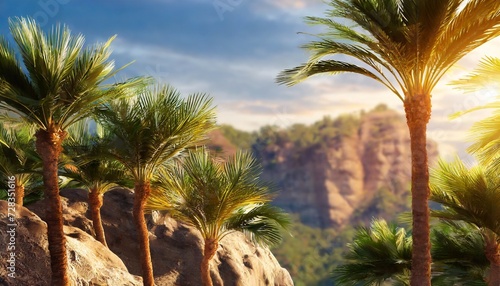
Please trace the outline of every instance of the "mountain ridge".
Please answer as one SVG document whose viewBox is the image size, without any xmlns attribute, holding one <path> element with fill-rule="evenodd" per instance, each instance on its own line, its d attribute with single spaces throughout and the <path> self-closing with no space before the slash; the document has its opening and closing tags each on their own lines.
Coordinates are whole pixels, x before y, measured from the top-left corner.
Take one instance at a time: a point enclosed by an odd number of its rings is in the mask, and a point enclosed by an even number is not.
<svg viewBox="0 0 500 286">
<path fill-rule="evenodd" d="M 327 228 L 332 227 L 341 228 L 348 224 L 367 223 L 375 216 L 393 219 L 397 213 L 409 210 L 409 203 L 411 172 L 410 138 L 407 126 L 403 115 L 382 105 L 367 112 L 362 111 L 357 114 L 342 115 L 333 119 L 328 116 L 311 125 L 296 124 L 286 129 L 267 126 L 254 133 L 239 131 L 227 125 L 220 127 L 218 137 L 224 137 L 234 148 L 224 156 L 230 155 L 241 146 L 240 137 L 252 138 L 251 150 L 260 161 L 263 167 L 262 178 L 273 183 L 279 191 L 274 203 L 287 211 L 298 215 L 303 223 L 315 227 Z M 435 161 L 438 155 L 437 145 L 433 140 L 428 140 L 427 148 L 430 162 Z M 224 144 L 218 144 L 218 151 L 225 150 Z"/>
</svg>

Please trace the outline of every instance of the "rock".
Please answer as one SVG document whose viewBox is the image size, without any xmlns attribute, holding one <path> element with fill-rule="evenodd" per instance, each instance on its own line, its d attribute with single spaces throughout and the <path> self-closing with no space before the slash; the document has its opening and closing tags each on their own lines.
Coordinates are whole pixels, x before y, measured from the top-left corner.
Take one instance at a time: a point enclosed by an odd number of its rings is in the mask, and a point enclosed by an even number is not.
<svg viewBox="0 0 500 286">
<path fill-rule="evenodd" d="M 236 153 L 237 149 L 222 133 L 220 129 L 217 129 L 210 132 L 208 138 L 209 136 L 209 144 L 208 146 L 211 151 L 213 155 L 223 158 L 228 158 L 226 157 L 232 156 Z"/>
<path fill-rule="evenodd" d="M 50 262 L 47 235 L 47 224 L 36 215 L 25 208 L 18 208 L 15 213 L 17 227 L 15 227 L 15 250 L 11 251 L 15 254 L 15 279 L 8 276 L 8 263 L 6 253 L 7 247 L 6 243 L 10 237 L 6 230 L 10 229 L 8 222 L 8 205 L 6 201 L 0 201 L 0 248 L 2 252 L 0 259 L 0 269 L 1 285 L 10 285 L 14 286 L 27 285 L 39 286 L 50 285 Z M 88 234 L 76 227 L 65 226 L 64 231 L 66 235 L 69 264 L 69 274 L 72 285 L 86 285 L 90 286 L 107 285 L 120 285 L 137 286 L 142 285 L 142 278 L 130 274 L 121 259 Z"/>
<path fill-rule="evenodd" d="M 203 242 L 198 231 L 188 226 L 178 222 L 165 215 L 156 213 L 148 218 L 148 224 L 150 231 L 150 244 L 155 280 L 156 285 L 190 285 L 197 286 L 201 285 L 200 268 L 202 253 Z M 287 270 L 281 267 L 269 249 L 255 246 L 240 233 L 232 233 L 224 238 L 221 242 L 217 253 L 211 263 L 211 274 L 215 285 L 237 285 L 241 286 L 268 285 L 288 286 L 294 284 Z M 104 204 L 101 211 L 106 238 L 110 250 L 120 258 L 132 275 L 141 275 L 138 245 L 136 241 L 136 231 L 132 219 L 133 192 L 124 188 L 110 191 L 104 195 Z M 91 223 L 87 202 L 87 192 L 82 190 L 63 190 L 61 193 L 63 201 L 65 223 L 72 226 L 76 226 L 93 235 Z M 43 217 L 43 211 L 44 201 L 28 206 L 31 210 Z"/>
<path fill-rule="evenodd" d="M 326 228 L 333 227 L 340 228 L 351 223 L 357 214 L 365 208 L 369 208 L 378 192 L 384 188 L 395 197 L 403 205 L 409 195 L 411 173 L 410 138 L 404 116 L 392 110 L 384 109 L 363 114 L 348 135 L 344 132 L 314 144 L 301 147 L 295 142 L 284 139 L 273 144 L 266 145 L 257 151 L 264 167 L 263 178 L 274 183 L 279 191 L 274 203 L 290 212 L 299 214 L 302 222 L 311 226 Z M 429 140 L 427 146 L 430 163 L 437 159 L 437 144 Z M 372 214 L 360 219 L 370 222 Z"/>
</svg>

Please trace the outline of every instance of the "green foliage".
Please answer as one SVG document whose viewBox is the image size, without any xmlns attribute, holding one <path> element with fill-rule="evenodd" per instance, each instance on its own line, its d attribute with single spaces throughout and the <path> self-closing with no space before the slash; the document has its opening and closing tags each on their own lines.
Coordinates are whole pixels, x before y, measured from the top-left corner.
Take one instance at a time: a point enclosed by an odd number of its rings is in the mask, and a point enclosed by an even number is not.
<svg viewBox="0 0 500 286">
<path fill-rule="evenodd" d="M 353 213 L 352 221 L 356 223 L 368 224 L 373 218 L 380 218 L 389 221 L 394 221 L 396 218 L 396 214 L 404 213 L 411 210 L 411 195 L 409 186 L 402 187 L 394 192 L 385 187 L 381 188 L 375 193 L 373 198 L 368 204 L 362 205 Z"/>
<path fill-rule="evenodd" d="M 357 131 L 360 125 L 360 121 L 358 116 L 352 115 L 342 115 L 334 119 L 328 116 L 325 117 L 320 121 L 312 125 L 312 130 L 314 141 L 313 143 L 322 145 L 323 146 L 330 144 L 333 140 L 333 142 L 337 141 L 343 137 L 353 136 Z"/>
<path fill-rule="evenodd" d="M 435 226 L 431 235 L 432 243 L 432 256 L 434 261 L 433 276 L 433 285 L 440 285 L 444 286 L 451 285 L 476 285 L 481 286 L 486 285 L 483 278 L 485 277 L 486 271 L 489 267 L 489 262 L 486 257 L 484 251 L 484 240 L 478 228 L 467 223 L 461 222 L 443 222 Z"/>
<path fill-rule="evenodd" d="M 492 115 L 482 120 L 475 122 L 471 128 L 469 137 L 474 143 L 469 147 L 468 151 L 476 155 L 479 160 L 486 164 L 494 162 L 499 169 L 500 165 L 500 88 L 500 58 L 487 57 L 480 62 L 478 66 L 471 74 L 464 78 L 453 82 L 466 92 L 473 92 L 496 93 L 497 97 L 496 100 L 485 105 L 475 107 L 469 110 L 455 114 L 454 116 L 460 115 L 474 111 L 487 109 L 493 110 Z"/>
<path fill-rule="evenodd" d="M 295 147 L 296 151 L 305 150 L 311 148 L 323 148 L 331 145 L 345 137 L 353 136 L 358 131 L 360 124 L 360 120 L 359 116 L 346 114 L 333 119 L 327 115 L 321 120 L 309 126 L 302 124 L 295 124 L 285 129 L 281 129 L 275 126 L 263 126 L 256 135 L 255 143 L 253 145 L 253 150 L 257 157 L 262 157 L 271 158 L 275 155 L 275 151 L 280 148 L 287 147 Z"/>
<path fill-rule="evenodd" d="M 375 112 L 381 112 L 385 111 L 390 110 L 388 106 L 386 104 L 380 103 L 382 104 L 378 104 L 373 110 Z"/>
<path fill-rule="evenodd" d="M 42 186 L 37 187 L 39 188 L 34 189 L 30 189 L 31 191 L 26 195 L 25 196 L 23 202 L 23 206 L 27 206 L 28 205 L 36 202 L 42 200 L 44 195 L 43 192 Z M 8 194 L 6 186 L 0 186 L 0 200 L 7 200 L 8 198 Z"/>
<path fill-rule="evenodd" d="M 334 118 L 327 116 L 316 122 L 310 125 L 300 124 L 301 123 L 294 124 L 287 128 L 281 128 L 277 126 L 262 126 L 258 132 L 247 132 L 236 129 L 229 125 L 221 125 L 219 128 L 224 136 L 234 145 L 239 149 L 246 150 L 252 150 L 258 159 L 264 156 L 272 163 L 272 158 L 276 153 L 277 149 L 285 147 L 295 147 L 296 151 L 305 150 L 311 148 L 319 148 L 326 147 L 346 137 L 355 135 L 359 130 L 363 117 L 370 114 L 386 111 L 390 109 L 384 104 L 379 104 L 373 109 L 367 112 L 362 112 L 358 114 L 344 114 Z M 379 122 L 379 125 L 384 125 L 388 122 Z"/>
<path fill-rule="evenodd" d="M 211 157 L 204 147 L 191 152 L 180 162 L 160 171 L 156 177 L 156 188 L 151 195 L 146 205 L 146 210 L 167 210 L 171 216 L 191 225 L 200 231 L 204 239 L 218 241 L 233 230 L 241 231 L 254 241 L 266 245 L 278 244 L 281 239 L 280 229 L 286 229 L 290 223 L 287 215 L 280 209 L 270 204 L 272 196 L 267 185 L 259 180 L 261 170 L 256 160 L 249 153 L 239 152 L 225 162 Z"/>
<path fill-rule="evenodd" d="M 346 250 L 345 246 L 347 242 L 351 241 L 354 233 L 353 229 L 347 228 L 339 232 L 333 229 L 321 229 L 308 226 L 301 223 L 298 217 L 295 217 L 292 226 L 290 230 L 291 236 L 284 236 L 282 243 L 271 250 L 282 266 L 289 271 L 296 286 L 313 286 L 311 285 L 323 286 L 332 285 L 331 273 L 338 264 L 343 260 L 342 256 Z"/>
<path fill-rule="evenodd" d="M 487 229 L 494 233 L 497 237 L 500 237 L 500 209 L 497 204 L 500 200 L 500 179 L 497 168 L 490 165 L 480 164 L 471 168 L 467 168 L 463 162 L 458 159 L 450 163 L 439 161 L 438 167 L 431 172 L 431 200 L 444 206 L 444 210 L 433 210 L 432 215 L 436 217 L 451 220 L 459 220 L 466 221 L 474 225 L 483 230 Z"/>
<path fill-rule="evenodd" d="M 247 132 L 239 130 L 230 125 L 224 124 L 219 126 L 219 129 L 226 139 L 227 139 L 236 147 L 241 150 L 251 150 L 252 146 L 256 139 L 256 132 Z"/>
<path fill-rule="evenodd" d="M 369 228 L 362 227 L 357 231 L 352 243 L 347 244 L 349 249 L 345 257 L 347 261 L 335 269 L 333 277 L 338 285 L 379 285 L 383 282 L 393 280 L 403 285 L 408 285 L 407 283 L 411 266 L 411 259 L 412 241 L 411 234 L 407 232 L 402 228 L 398 228 L 394 225 L 389 225 L 383 220 L 374 220 Z"/>
<path fill-rule="evenodd" d="M 100 123 L 108 129 L 112 137 L 108 150 L 109 156 L 123 164 L 137 183 L 149 182 L 157 170 L 174 158 L 178 156 L 187 149 L 197 146 L 207 137 L 207 133 L 215 127 L 215 112 L 212 104 L 212 100 L 207 94 L 192 94 L 183 99 L 180 93 L 171 86 L 158 84 L 144 89 L 137 97 L 125 99 L 109 104 L 102 108 L 99 114 Z"/>
<path fill-rule="evenodd" d="M 402 228 L 397 228 L 393 225 L 389 225 L 383 220 L 375 220 L 369 228 L 361 228 L 357 230 L 352 243 L 348 243 L 349 251 L 345 254 L 345 259 L 340 266 L 335 269 L 334 273 L 335 285 L 408 285 L 412 249 L 411 240 L 411 235 Z M 468 223 L 444 221 L 435 225 L 431 233 L 433 262 L 432 271 L 432 285 L 440 286 L 457 285 L 473 285 L 482 286 L 486 285 L 485 278 L 490 264 L 484 252 L 485 243 L 481 231 L 476 227 Z"/>
<path fill-rule="evenodd" d="M 111 189 L 119 186 L 133 188 L 133 182 L 127 174 L 126 170 L 121 163 L 108 157 L 106 150 L 112 138 L 108 131 L 99 125 L 97 129 L 101 132 L 91 132 L 91 125 L 89 120 L 84 120 L 79 122 L 68 129 L 68 138 L 63 145 L 64 151 L 64 156 L 67 163 L 62 166 L 59 175 L 68 178 L 71 182 L 71 187 L 82 187 L 91 191 L 103 194 Z"/>
<path fill-rule="evenodd" d="M 15 176 L 17 185 L 25 187 L 25 195 L 42 190 L 43 183 L 41 176 L 41 160 L 35 150 L 34 127 L 27 125 L 17 125 L 6 127 L 8 125 L 0 123 L 0 189 L 3 191 L 0 195 L 0 199 L 7 198 L 7 178 L 10 176 Z"/>
<path fill-rule="evenodd" d="M 138 78 L 117 84 L 106 83 L 117 74 L 113 62 L 109 58 L 111 54 L 110 45 L 114 38 L 110 38 L 107 42 L 85 47 L 83 34 L 73 35 L 68 27 L 63 25 L 57 25 L 48 33 L 44 33 L 40 26 L 31 18 L 16 18 L 9 21 L 9 26 L 12 36 L 17 48 L 17 56 L 16 51 L 4 37 L 0 37 L 0 107 L 3 113 L 17 114 L 25 120 L 43 130 L 56 129 L 64 130 L 76 122 L 91 115 L 100 105 L 114 99 L 128 95 L 130 90 L 143 85 L 144 81 Z M 23 65 L 18 61 L 19 57 L 22 61 Z"/>
</svg>

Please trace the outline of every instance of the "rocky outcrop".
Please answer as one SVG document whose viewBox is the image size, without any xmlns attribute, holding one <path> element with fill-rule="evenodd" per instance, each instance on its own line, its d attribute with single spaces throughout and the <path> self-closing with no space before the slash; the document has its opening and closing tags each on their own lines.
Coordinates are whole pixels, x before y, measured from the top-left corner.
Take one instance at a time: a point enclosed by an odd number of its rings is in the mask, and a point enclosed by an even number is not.
<svg viewBox="0 0 500 286">
<path fill-rule="evenodd" d="M 296 142 L 288 140 L 276 140 L 277 143 L 267 145 L 259 150 L 259 155 L 264 167 L 263 178 L 275 183 L 279 192 L 274 203 L 288 211 L 299 214 L 302 221 L 309 225 L 319 227 L 341 227 L 351 222 L 353 216 L 363 208 L 368 207 L 379 190 L 384 189 L 400 200 L 405 200 L 408 195 L 411 172 L 410 141 L 408 129 L 403 116 L 395 111 L 384 109 L 362 114 L 348 129 L 339 123 L 337 130 L 335 121 L 325 128 L 332 128 L 332 134 L 307 147 L 298 147 Z M 437 145 L 430 140 L 427 145 L 430 161 L 437 159 Z"/>
<path fill-rule="evenodd" d="M 200 266 L 203 243 L 201 237 L 197 231 L 164 215 L 156 214 L 149 217 L 148 224 L 150 231 L 150 244 L 156 285 L 201 285 Z M 268 249 L 255 246 L 240 233 L 232 233 L 222 240 L 216 255 L 211 263 L 211 274 L 215 285 L 239 285 L 243 286 L 266 285 L 278 285 L 282 286 L 293 285 L 292 279 L 287 271 L 282 268 Z M 113 253 L 119 258 L 131 274 L 130 277 L 135 277 L 141 274 L 139 262 L 139 251 L 136 239 L 136 233 L 132 218 L 133 192 L 124 189 L 110 191 L 104 195 L 104 204 L 101 212 L 107 243 L 112 253 L 103 247 L 93 239 L 85 239 L 82 244 L 92 241 L 92 245 L 88 246 L 106 254 Z M 64 216 L 65 222 L 71 230 L 76 230 L 84 237 L 94 235 L 87 202 L 87 192 L 80 190 L 62 190 Z M 44 218 L 44 201 L 28 206 L 32 211 Z M 103 283 L 94 285 L 136 285 L 118 283 L 110 284 Z M 48 253 L 40 253 L 38 257 L 48 257 Z M 22 247 L 30 247 L 35 242 L 30 242 Z M 50 272 L 45 271 L 36 273 L 45 275 Z M 43 240 L 41 234 L 37 240 Z M 37 285 L 35 284 L 21 284 L 25 285 Z M 21 275 L 29 275 L 27 272 Z"/>
<path fill-rule="evenodd" d="M 235 154 L 237 149 L 222 133 L 220 129 L 217 129 L 210 132 L 208 136 L 208 146 L 210 151 L 211 149 L 212 154 L 219 157 L 226 158 Z"/>
<path fill-rule="evenodd" d="M 15 227 L 11 226 L 8 217 L 9 209 L 6 201 L 0 201 L 0 249 L 2 249 L 0 260 L 0 285 L 10 285 L 14 286 L 25 285 L 41 286 L 50 285 L 50 264 L 47 235 L 47 224 L 36 215 L 25 208 L 18 208 L 15 212 Z M 78 228 L 65 225 L 64 230 L 67 240 L 67 248 L 69 256 L 69 274 L 72 285 L 86 285 L 90 286 L 105 285 L 118 285 L 137 286 L 142 285 L 142 278 L 130 274 L 121 259 L 88 234 Z M 10 230 L 15 234 L 15 239 L 11 239 Z M 9 242 L 14 248 L 6 248 Z"/>
</svg>

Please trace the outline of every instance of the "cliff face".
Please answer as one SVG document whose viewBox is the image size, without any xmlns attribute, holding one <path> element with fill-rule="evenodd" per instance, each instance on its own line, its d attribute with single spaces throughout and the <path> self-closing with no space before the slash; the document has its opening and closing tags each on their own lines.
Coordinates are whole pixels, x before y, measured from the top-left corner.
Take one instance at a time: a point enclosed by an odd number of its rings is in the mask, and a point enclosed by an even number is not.
<svg viewBox="0 0 500 286">
<path fill-rule="evenodd" d="M 287 139 L 277 140 L 270 144 L 257 145 L 257 153 L 264 166 L 264 178 L 276 184 L 279 191 L 274 203 L 290 212 L 299 214 L 302 221 L 310 226 L 329 227 L 340 227 L 356 219 L 366 221 L 373 215 L 379 215 L 385 211 L 401 211 L 405 208 L 411 176 L 410 140 L 408 130 L 403 116 L 393 110 L 382 110 L 362 115 L 349 128 L 342 127 L 345 122 L 331 123 L 330 127 L 337 125 L 342 128 L 333 129 L 328 136 L 323 136 L 315 143 L 302 147 L 298 146 L 297 141 Z M 400 205 L 392 210 L 384 210 L 384 198 L 380 199 L 380 190 Z M 437 157 L 437 145 L 430 141 L 427 147 L 431 162 Z M 318 125 L 317 130 L 328 128 Z"/>
<path fill-rule="evenodd" d="M 61 191 L 68 250 L 70 254 L 70 275 L 74 285 L 142 285 L 136 230 L 132 218 L 133 192 L 124 189 L 110 191 L 104 195 L 104 204 L 101 210 L 104 228 L 109 249 L 105 248 L 95 239 L 87 203 L 87 192 L 82 190 L 65 190 Z M 148 221 L 148 226 L 150 233 L 150 245 L 156 285 L 201 285 L 200 267 L 203 243 L 199 232 L 164 215 L 152 215 Z M 239 285 L 244 286 L 263 285 L 290 286 L 294 284 L 287 270 L 281 267 L 269 249 L 256 246 L 245 238 L 241 233 L 232 233 L 223 239 L 210 265 L 214 285 Z M 50 285 L 50 267 L 45 223 L 41 219 L 45 217 L 46 201 L 41 201 L 28 206 L 31 211 L 23 207 L 17 215 L 18 219 L 17 246 L 16 254 L 18 258 L 16 268 L 17 280 L 6 279 L 6 285 Z M 7 207 L 2 206 L 6 201 L 0 201 L 0 230 L 7 229 L 6 223 Z M 7 256 L 3 255 L 0 259 L 0 277 L 6 277 Z M 0 248 L 6 249 L 4 242 L 8 241 L 7 233 L 0 231 Z"/>
</svg>

